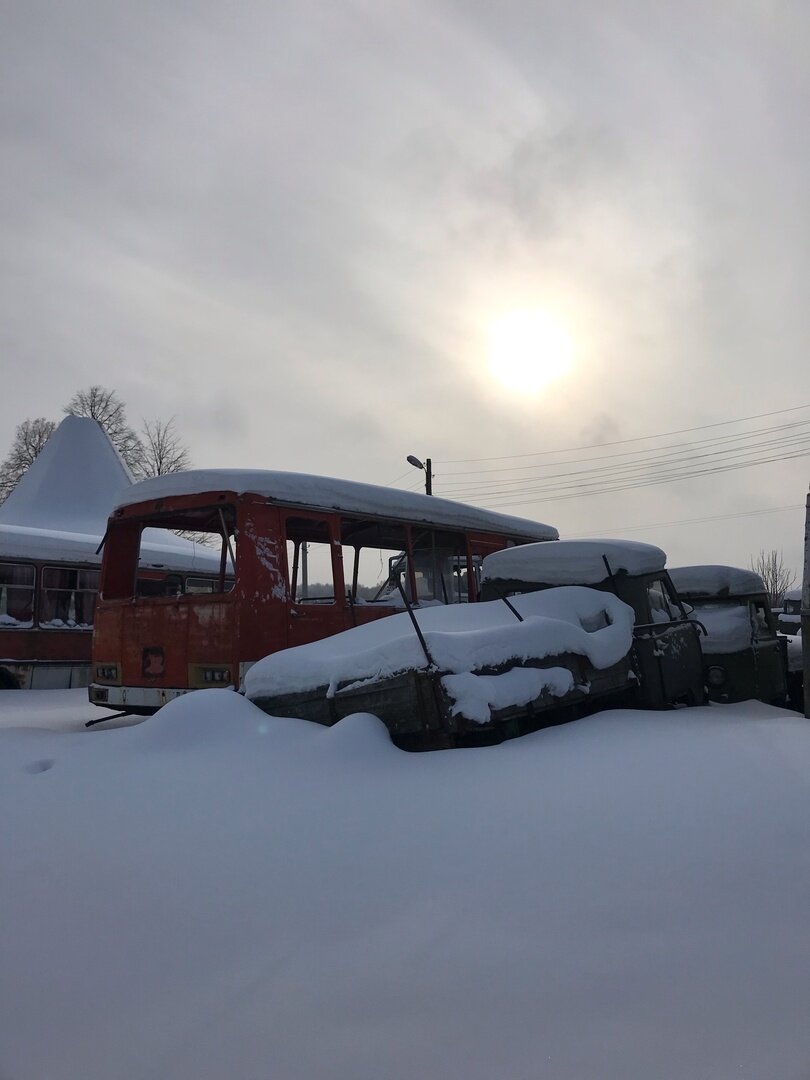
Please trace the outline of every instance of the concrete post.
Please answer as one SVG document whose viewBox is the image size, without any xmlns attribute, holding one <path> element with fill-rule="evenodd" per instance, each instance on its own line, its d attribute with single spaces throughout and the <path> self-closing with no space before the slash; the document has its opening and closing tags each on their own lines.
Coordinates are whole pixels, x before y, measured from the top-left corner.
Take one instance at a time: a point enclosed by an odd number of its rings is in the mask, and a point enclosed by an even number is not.
<svg viewBox="0 0 810 1080">
<path fill-rule="evenodd" d="M 804 712 L 806 718 L 810 718 L 810 491 L 806 501 L 806 515 L 804 545 L 804 559 L 801 610 L 802 653 L 803 659 Z"/>
</svg>

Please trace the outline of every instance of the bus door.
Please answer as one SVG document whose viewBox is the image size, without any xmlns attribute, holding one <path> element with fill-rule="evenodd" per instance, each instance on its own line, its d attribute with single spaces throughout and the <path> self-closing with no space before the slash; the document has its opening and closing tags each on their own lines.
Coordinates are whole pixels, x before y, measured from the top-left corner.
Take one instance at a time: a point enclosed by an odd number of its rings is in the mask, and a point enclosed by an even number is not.
<svg viewBox="0 0 810 1080">
<path fill-rule="evenodd" d="M 347 609 L 343 599 L 343 570 L 336 522 L 314 514 L 296 512 L 286 517 L 285 528 L 289 598 L 288 609 L 288 646 L 292 647 L 322 639 L 348 628 Z"/>
</svg>

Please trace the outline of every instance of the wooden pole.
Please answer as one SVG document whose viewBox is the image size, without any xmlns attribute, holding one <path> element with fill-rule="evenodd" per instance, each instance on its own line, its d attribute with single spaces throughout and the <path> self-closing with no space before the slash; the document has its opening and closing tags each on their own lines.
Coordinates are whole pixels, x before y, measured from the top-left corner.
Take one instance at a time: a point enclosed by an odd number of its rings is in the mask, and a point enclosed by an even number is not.
<svg viewBox="0 0 810 1080">
<path fill-rule="evenodd" d="M 810 492 L 808 492 L 806 503 L 806 514 L 804 548 L 804 560 L 801 611 L 801 624 L 803 667 L 804 709 L 805 717 L 810 719 Z"/>
</svg>

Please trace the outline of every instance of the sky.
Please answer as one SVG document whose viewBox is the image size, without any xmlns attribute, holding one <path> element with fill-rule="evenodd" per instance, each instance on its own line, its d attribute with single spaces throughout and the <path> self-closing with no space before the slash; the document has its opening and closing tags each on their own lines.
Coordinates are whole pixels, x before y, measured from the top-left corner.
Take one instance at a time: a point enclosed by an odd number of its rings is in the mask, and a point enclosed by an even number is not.
<svg viewBox="0 0 810 1080">
<path fill-rule="evenodd" d="M 793 569 L 801 568 L 810 443 L 809 306 L 810 206 L 807 201 L 810 8 L 800 0 L 643 2 L 587 0 L 276 3 L 28 3 L 4 4 L 0 54 L 0 343 L 5 390 L 0 400 L 0 456 L 22 418 L 57 417 L 76 390 L 97 383 L 118 390 L 132 422 L 173 417 L 196 466 L 288 469 L 419 489 L 425 476 L 405 462 L 408 454 L 433 461 L 435 493 L 554 524 L 563 536 L 624 535 L 664 546 L 671 563 L 747 563 L 761 549 L 780 549 Z"/>
</svg>

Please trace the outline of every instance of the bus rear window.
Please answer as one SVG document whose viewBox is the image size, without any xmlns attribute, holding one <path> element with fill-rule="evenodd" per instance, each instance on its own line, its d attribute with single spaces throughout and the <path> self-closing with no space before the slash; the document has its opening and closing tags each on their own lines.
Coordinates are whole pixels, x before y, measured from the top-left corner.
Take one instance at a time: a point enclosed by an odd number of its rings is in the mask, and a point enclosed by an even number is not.
<svg viewBox="0 0 810 1080">
<path fill-rule="evenodd" d="M 105 540 L 104 599 L 128 599 L 134 595 L 145 600 L 200 594 L 218 594 L 230 592 L 234 588 L 237 541 L 234 508 L 227 506 L 190 509 L 111 523 Z"/>
</svg>

